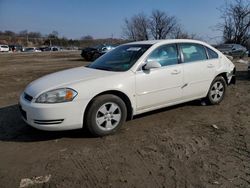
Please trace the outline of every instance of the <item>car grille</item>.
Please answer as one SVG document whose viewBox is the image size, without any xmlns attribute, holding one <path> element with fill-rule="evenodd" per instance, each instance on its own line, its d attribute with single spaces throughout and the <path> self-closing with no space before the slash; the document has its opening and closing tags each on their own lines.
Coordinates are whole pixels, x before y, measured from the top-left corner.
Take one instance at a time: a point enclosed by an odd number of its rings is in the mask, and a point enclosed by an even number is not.
<svg viewBox="0 0 250 188">
<path fill-rule="evenodd" d="M 29 95 L 26 93 L 24 93 L 24 99 L 25 99 L 30 102 L 32 101 L 33 97 Z"/>
</svg>

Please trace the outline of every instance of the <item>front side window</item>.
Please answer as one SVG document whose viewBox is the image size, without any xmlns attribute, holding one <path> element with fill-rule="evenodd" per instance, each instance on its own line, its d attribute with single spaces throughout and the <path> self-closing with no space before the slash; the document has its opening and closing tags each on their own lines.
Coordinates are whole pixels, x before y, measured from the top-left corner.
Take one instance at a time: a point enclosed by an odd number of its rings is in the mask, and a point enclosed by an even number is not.
<svg viewBox="0 0 250 188">
<path fill-rule="evenodd" d="M 184 63 L 193 62 L 197 61 L 206 60 L 207 58 L 206 52 L 204 47 L 203 46 L 198 44 L 184 43 L 185 44 L 180 44 L 180 48 L 182 52 L 184 57 L 183 56 L 184 60 Z"/>
<path fill-rule="evenodd" d="M 152 61 L 156 61 L 162 65 L 160 66 L 167 66 L 171 65 L 178 64 L 178 53 L 177 48 L 175 44 L 167 44 L 169 45 L 164 45 L 159 47 L 152 52 L 147 59 L 148 62 Z"/>
<path fill-rule="evenodd" d="M 90 68 L 111 71 L 126 71 L 130 69 L 136 62 L 151 46 L 152 45 L 142 44 L 132 44 L 130 45 L 123 45 L 118 47 L 104 55 L 99 58 L 89 65 L 87 66 Z"/>
</svg>

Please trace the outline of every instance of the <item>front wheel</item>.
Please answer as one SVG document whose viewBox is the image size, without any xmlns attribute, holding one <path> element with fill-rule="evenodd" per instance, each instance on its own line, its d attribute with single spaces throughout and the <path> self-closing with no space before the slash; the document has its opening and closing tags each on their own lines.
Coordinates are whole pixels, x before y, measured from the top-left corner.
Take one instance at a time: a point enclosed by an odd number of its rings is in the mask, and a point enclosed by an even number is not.
<svg viewBox="0 0 250 188">
<path fill-rule="evenodd" d="M 91 104 L 90 108 L 88 109 L 85 121 L 88 128 L 91 133 L 96 136 L 103 136 L 114 133 L 115 132 L 120 128 L 125 121 L 127 116 L 127 111 L 126 106 L 122 99 L 114 95 L 108 94 L 107 95 L 103 95 L 96 98 L 95 98 Z"/>
<path fill-rule="evenodd" d="M 216 77 L 212 83 L 210 87 L 209 91 L 207 95 L 206 100 L 208 103 L 213 105 L 215 104 L 219 104 L 223 99 L 225 95 L 227 85 L 225 79 L 221 76 L 217 77 Z"/>
</svg>

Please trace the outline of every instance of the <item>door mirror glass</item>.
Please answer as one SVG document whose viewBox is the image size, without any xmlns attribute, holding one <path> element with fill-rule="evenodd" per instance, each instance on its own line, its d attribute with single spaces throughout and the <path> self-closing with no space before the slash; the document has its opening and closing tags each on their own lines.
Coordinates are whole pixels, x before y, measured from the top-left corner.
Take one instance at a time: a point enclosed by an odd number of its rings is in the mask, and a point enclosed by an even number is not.
<svg viewBox="0 0 250 188">
<path fill-rule="evenodd" d="M 149 61 L 151 62 L 147 62 L 143 67 L 143 70 L 148 70 L 156 68 L 160 68 L 161 66 L 161 64 L 159 62 L 155 61 Z"/>
</svg>

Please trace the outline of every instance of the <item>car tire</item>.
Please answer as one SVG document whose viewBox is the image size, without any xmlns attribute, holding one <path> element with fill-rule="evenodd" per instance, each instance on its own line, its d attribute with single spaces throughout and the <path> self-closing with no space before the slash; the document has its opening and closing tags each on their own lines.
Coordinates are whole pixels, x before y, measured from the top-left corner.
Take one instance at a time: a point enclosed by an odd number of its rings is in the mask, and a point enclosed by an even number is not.
<svg viewBox="0 0 250 188">
<path fill-rule="evenodd" d="M 127 111 L 126 106 L 123 100 L 117 96 L 109 94 L 105 94 L 107 95 L 102 95 L 95 98 L 90 105 L 90 106 L 87 110 L 87 112 L 85 122 L 89 131 L 95 136 L 103 136 L 115 133 L 122 125 L 125 121 L 127 117 Z"/>
<path fill-rule="evenodd" d="M 223 99 L 225 95 L 226 91 L 226 89 L 227 85 L 225 79 L 221 76 L 219 76 L 215 78 L 212 83 L 210 87 L 207 95 L 206 100 L 207 103 L 212 105 L 219 104 Z"/>
</svg>

